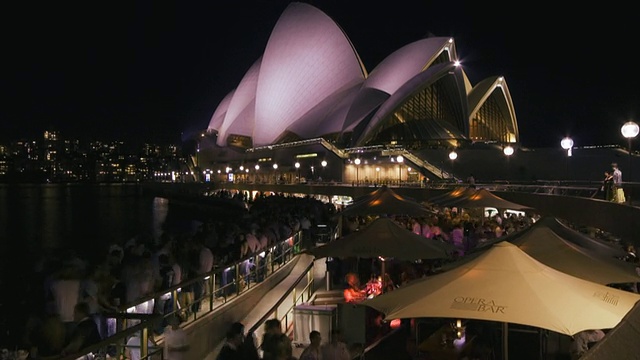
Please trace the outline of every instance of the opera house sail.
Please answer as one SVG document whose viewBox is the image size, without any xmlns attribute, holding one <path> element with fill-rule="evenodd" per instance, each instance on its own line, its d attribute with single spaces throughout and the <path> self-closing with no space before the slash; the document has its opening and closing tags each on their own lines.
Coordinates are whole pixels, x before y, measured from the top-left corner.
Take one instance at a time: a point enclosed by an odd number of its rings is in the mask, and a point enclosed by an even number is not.
<svg viewBox="0 0 640 360">
<path fill-rule="evenodd" d="M 456 148 L 466 143 L 479 142 L 505 144 L 519 142 L 519 135 L 515 112 L 506 81 L 502 76 L 490 77 L 473 86 L 459 61 L 454 38 L 431 36 L 408 44 L 390 54 L 369 72 L 364 66 L 354 45 L 338 24 L 318 8 L 305 3 L 295 2 L 288 5 L 273 28 L 263 53 L 247 71 L 236 87 L 217 105 L 206 130 L 213 140 L 208 143 L 209 149 L 217 149 L 217 155 L 315 139 L 333 150 L 378 146 L 400 146 L 409 151 L 429 147 Z"/>
</svg>

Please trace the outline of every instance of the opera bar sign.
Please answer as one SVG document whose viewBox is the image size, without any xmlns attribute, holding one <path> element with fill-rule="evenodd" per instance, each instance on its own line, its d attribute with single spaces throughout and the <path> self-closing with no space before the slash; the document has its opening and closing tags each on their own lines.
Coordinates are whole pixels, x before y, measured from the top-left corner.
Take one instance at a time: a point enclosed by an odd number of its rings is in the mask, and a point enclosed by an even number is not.
<svg viewBox="0 0 640 360">
<path fill-rule="evenodd" d="M 620 297 L 614 294 L 604 291 L 606 292 L 595 292 L 593 296 L 601 300 L 606 303 L 616 306 L 617 306 L 620 299 Z"/>
<path fill-rule="evenodd" d="M 501 305 L 497 304 L 494 300 L 490 300 L 482 298 L 466 297 L 459 296 L 461 297 L 455 297 L 451 305 L 451 309 L 472 311 L 481 312 L 500 313 L 505 314 L 505 309 L 508 307 Z"/>
</svg>

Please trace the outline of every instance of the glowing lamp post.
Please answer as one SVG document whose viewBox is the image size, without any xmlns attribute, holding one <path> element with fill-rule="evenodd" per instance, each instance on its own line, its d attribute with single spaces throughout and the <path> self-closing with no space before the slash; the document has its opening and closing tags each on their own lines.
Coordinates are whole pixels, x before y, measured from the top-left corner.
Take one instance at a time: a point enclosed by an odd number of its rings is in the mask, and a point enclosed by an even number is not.
<svg viewBox="0 0 640 360">
<path fill-rule="evenodd" d="M 398 166 L 399 172 L 398 170 L 399 178 L 399 187 L 401 183 L 401 174 L 402 164 L 404 160 L 403 156 L 402 155 L 398 155 L 396 158 L 397 164 L 398 162 Z"/>
<path fill-rule="evenodd" d="M 356 166 L 356 185 L 358 184 L 359 180 L 359 176 L 358 172 L 359 170 L 359 166 L 361 162 L 362 161 L 358 158 L 357 157 L 354 161 L 354 162 Z"/>
<path fill-rule="evenodd" d="M 566 168 L 567 178 L 569 174 L 569 159 L 572 155 L 572 148 L 574 144 L 573 140 L 569 137 L 565 137 L 565 138 L 561 140 L 561 147 L 565 150 L 567 151 Z"/>
<path fill-rule="evenodd" d="M 508 181 L 510 177 L 509 174 L 509 160 L 512 154 L 513 156 L 514 152 L 514 148 L 512 146 L 508 145 L 505 148 L 504 146 L 503 152 L 504 154 L 507 158 L 506 165 L 507 163 L 507 179 Z"/>
<path fill-rule="evenodd" d="M 274 174 L 274 179 L 276 184 L 278 183 L 278 179 L 277 174 L 278 164 L 276 163 L 273 164 Z"/>
<path fill-rule="evenodd" d="M 298 162 L 297 161 L 294 165 L 297 171 L 298 184 L 299 182 L 300 184 L 300 163 Z"/>
<path fill-rule="evenodd" d="M 629 181 L 631 179 L 632 157 L 632 146 L 631 148 L 632 140 L 639 134 L 640 130 L 639 125 L 632 121 L 628 121 L 628 122 L 624 124 L 621 128 L 621 132 L 624 137 L 628 139 L 629 164 L 627 172 Z M 629 186 L 627 197 L 630 205 L 631 203 L 631 186 Z"/>
<path fill-rule="evenodd" d="M 456 151 L 454 150 L 452 150 L 449 154 L 448 156 L 451 161 L 452 166 L 451 177 L 455 179 L 454 174 L 454 168 L 455 160 L 457 159 L 458 155 Z"/>
<path fill-rule="evenodd" d="M 325 169 L 327 165 L 328 164 L 326 160 L 322 160 L 321 164 L 322 168 L 322 175 L 324 175 Z"/>
<path fill-rule="evenodd" d="M 514 148 L 512 146 L 508 145 L 503 149 L 503 153 L 508 157 L 514 154 Z"/>
<path fill-rule="evenodd" d="M 574 144 L 573 140 L 569 137 L 565 137 L 565 138 L 561 140 L 561 147 L 565 150 L 567 151 L 567 156 L 570 157 L 572 156 L 572 148 Z"/>
</svg>

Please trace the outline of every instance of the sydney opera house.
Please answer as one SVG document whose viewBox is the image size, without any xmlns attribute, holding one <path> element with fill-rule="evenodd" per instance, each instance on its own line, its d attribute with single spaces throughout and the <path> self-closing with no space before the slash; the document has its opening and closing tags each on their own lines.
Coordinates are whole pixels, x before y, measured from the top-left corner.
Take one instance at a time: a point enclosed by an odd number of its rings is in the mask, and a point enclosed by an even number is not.
<svg viewBox="0 0 640 360">
<path fill-rule="evenodd" d="M 499 149 L 519 143 L 519 135 L 516 115 L 505 77 L 495 75 L 472 85 L 458 60 L 454 38 L 445 37 L 427 37 L 405 45 L 387 56 L 374 69 L 366 69 L 348 36 L 330 17 L 312 5 L 293 2 L 285 9 L 273 29 L 262 54 L 216 108 L 206 130 L 199 139 L 197 165 L 214 176 L 228 177 L 232 173 L 237 178 L 260 181 L 276 175 L 284 181 L 324 178 L 339 181 L 407 181 L 427 178 L 436 179 L 453 177 L 448 159 L 440 161 L 430 158 L 430 152 L 449 154 L 473 144 L 483 144 Z"/>
</svg>

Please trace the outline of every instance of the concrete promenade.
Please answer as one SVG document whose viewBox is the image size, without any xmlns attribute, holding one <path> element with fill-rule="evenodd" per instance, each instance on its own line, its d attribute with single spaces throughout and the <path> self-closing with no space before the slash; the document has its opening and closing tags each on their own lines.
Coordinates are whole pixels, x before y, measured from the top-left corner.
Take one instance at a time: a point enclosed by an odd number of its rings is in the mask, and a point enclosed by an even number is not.
<svg viewBox="0 0 640 360">
<path fill-rule="evenodd" d="M 234 320 L 242 322 L 247 330 L 256 326 L 265 315 L 272 314 L 272 310 L 295 283 L 300 276 L 303 275 L 307 267 L 313 262 L 314 279 L 313 292 L 325 286 L 325 268 L 324 259 L 318 260 L 314 260 L 313 256 L 306 254 L 301 254 L 295 266 L 289 274 L 273 288 L 264 294 L 260 300 L 245 317 Z M 277 317 L 280 318 L 293 306 L 293 293 L 289 296 L 285 297 L 281 304 L 277 306 Z M 224 340 L 218 342 L 211 347 L 211 351 L 203 360 L 215 360 L 224 342 Z M 261 325 L 255 330 L 256 345 L 260 345 L 263 333 Z M 306 280 L 304 280 L 296 286 L 294 293 L 298 296 L 307 284 Z M 288 316 L 289 326 L 291 326 L 293 319 L 293 315 Z M 300 348 L 295 348 L 294 352 L 301 352 Z M 227 328 L 218 331 L 225 332 Z M 272 317 L 276 317 L 274 313 Z"/>
</svg>

